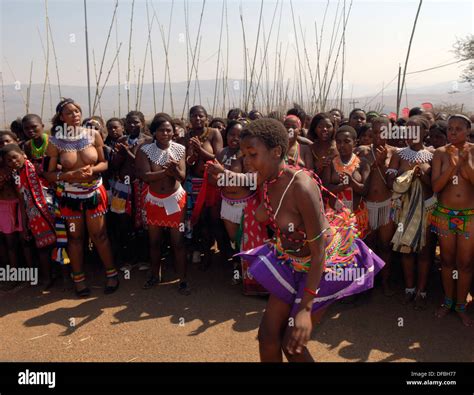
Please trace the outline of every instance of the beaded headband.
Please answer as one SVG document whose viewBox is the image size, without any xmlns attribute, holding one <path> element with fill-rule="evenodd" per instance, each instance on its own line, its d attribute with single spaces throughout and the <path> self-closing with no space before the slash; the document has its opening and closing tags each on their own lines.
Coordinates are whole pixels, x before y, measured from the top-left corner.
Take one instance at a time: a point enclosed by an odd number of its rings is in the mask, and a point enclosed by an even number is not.
<svg viewBox="0 0 474 395">
<path fill-rule="evenodd" d="M 60 114 L 63 108 L 68 104 L 73 104 L 75 103 L 73 99 L 69 98 L 65 98 L 67 99 L 63 99 L 57 106 L 56 109 L 56 113 L 59 114 Z"/>
<path fill-rule="evenodd" d="M 293 115 L 289 115 L 285 117 L 284 121 L 289 120 L 287 119 L 294 120 L 297 122 L 298 126 L 298 128 L 301 128 L 301 121 L 297 116 Z"/>
<path fill-rule="evenodd" d="M 472 128 L 472 124 L 470 119 L 466 116 L 462 114 L 453 114 L 455 115 L 451 115 L 448 119 L 448 123 L 451 119 L 456 119 L 456 118 L 464 120 L 467 124 L 468 125 L 468 129 L 470 129 Z"/>
</svg>

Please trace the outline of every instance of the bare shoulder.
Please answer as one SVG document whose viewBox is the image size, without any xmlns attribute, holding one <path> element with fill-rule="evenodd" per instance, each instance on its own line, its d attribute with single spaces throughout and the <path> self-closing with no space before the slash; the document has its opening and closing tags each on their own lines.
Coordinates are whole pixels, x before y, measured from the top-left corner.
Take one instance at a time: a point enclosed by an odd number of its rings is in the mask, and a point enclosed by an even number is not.
<svg viewBox="0 0 474 395">
<path fill-rule="evenodd" d="M 141 152 L 141 148 L 152 143 L 152 141 L 150 140 L 143 139 L 143 140 L 138 142 L 137 147 L 137 152 L 136 150 L 137 154 L 140 150 Z"/>
<path fill-rule="evenodd" d="M 354 153 L 358 156 L 362 157 L 366 157 L 370 152 L 370 149 L 371 147 L 367 145 L 362 145 L 358 147 L 357 147 L 354 149 Z"/>
<path fill-rule="evenodd" d="M 212 140 L 217 137 L 218 133 L 220 136 L 220 131 L 218 129 L 214 128 L 208 128 L 208 137 L 211 141 Z"/>
<path fill-rule="evenodd" d="M 314 192 L 319 192 L 319 188 L 316 182 L 308 173 L 304 171 L 300 171 L 296 176 L 294 182 L 294 188 L 295 197 L 299 200 L 306 200 L 303 198 L 309 197 L 311 200 L 320 194 Z"/>
<path fill-rule="evenodd" d="M 56 157 L 59 155 L 59 151 L 57 147 L 52 143 L 47 145 L 46 152 L 45 154 L 50 157 Z"/>
<path fill-rule="evenodd" d="M 310 153 L 311 155 L 311 145 L 307 144 L 302 144 L 301 143 L 300 148 L 303 154 L 304 153 Z"/>
<path fill-rule="evenodd" d="M 400 148 L 393 146 L 387 145 L 387 151 L 391 153 L 393 155 L 398 154 L 398 153 L 400 150 Z"/>
<path fill-rule="evenodd" d="M 447 146 L 443 146 L 436 149 L 435 150 L 433 154 L 433 161 L 443 160 L 441 159 L 446 156 L 447 152 L 446 147 L 447 149 Z"/>
<path fill-rule="evenodd" d="M 92 129 L 86 129 L 87 133 L 90 133 L 91 138 L 92 137 L 91 141 L 93 139 L 95 147 L 96 146 L 101 146 L 104 144 L 103 141 L 102 136 L 99 131 Z"/>
<path fill-rule="evenodd" d="M 437 148 L 434 152 L 434 154 L 438 154 L 439 155 L 447 152 L 447 148 L 451 146 L 451 144 L 446 144 L 448 145 Z"/>
<path fill-rule="evenodd" d="M 298 136 L 297 139 L 299 143 L 303 146 L 311 146 L 313 143 L 314 142 L 304 136 Z"/>
<path fill-rule="evenodd" d="M 138 144 L 148 144 L 152 142 L 153 141 L 153 137 L 149 136 L 145 134 L 142 134 L 140 137 L 140 143 Z"/>
<path fill-rule="evenodd" d="M 359 169 L 363 169 L 370 168 L 371 164 L 367 158 L 363 157 L 361 159 L 360 157 Z"/>
</svg>

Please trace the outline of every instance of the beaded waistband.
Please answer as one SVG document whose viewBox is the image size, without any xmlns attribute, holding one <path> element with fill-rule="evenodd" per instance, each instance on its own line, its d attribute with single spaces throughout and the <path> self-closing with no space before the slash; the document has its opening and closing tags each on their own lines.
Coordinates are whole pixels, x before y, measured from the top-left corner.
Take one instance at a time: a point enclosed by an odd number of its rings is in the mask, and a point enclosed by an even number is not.
<svg viewBox="0 0 474 395">
<path fill-rule="evenodd" d="M 63 195 L 72 198 L 81 199 L 85 199 L 89 198 L 94 195 L 96 191 L 102 184 L 102 178 L 100 177 L 95 180 L 90 182 L 74 183 L 64 182 L 62 185 L 62 189 Z"/>
<path fill-rule="evenodd" d="M 149 190 L 147 195 L 146 196 L 145 201 L 158 206 L 160 207 L 164 207 L 165 203 L 165 201 L 170 199 L 174 199 L 178 201 L 183 197 L 186 192 L 182 186 L 180 184 L 180 186 L 177 191 L 165 197 L 158 197 L 157 194 Z"/>
<path fill-rule="evenodd" d="M 224 196 L 224 195 L 222 192 L 221 195 L 222 199 L 228 203 L 232 204 L 245 203 L 247 202 L 255 196 L 256 192 L 255 192 L 250 195 L 243 198 L 237 199 L 232 199 Z"/>
</svg>

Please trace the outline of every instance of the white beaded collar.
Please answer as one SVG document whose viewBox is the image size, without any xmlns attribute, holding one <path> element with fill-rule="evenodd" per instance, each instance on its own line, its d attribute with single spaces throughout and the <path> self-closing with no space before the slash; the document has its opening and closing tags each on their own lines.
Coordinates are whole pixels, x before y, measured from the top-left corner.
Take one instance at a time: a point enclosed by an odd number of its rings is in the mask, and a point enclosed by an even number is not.
<svg viewBox="0 0 474 395">
<path fill-rule="evenodd" d="M 175 161 L 180 161 L 185 154 L 185 147 L 182 145 L 171 141 L 170 145 L 167 149 L 163 150 L 159 148 L 155 142 L 148 144 L 142 145 L 141 149 L 147 156 L 150 161 L 158 165 L 163 166 L 171 159 Z"/>
<path fill-rule="evenodd" d="M 411 163 L 426 163 L 431 161 L 433 157 L 433 155 L 431 152 L 424 148 L 418 151 L 416 151 L 412 149 L 408 146 L 398 151 L 398 153 L 401 159 L 405 160 Z"/>
</svg>

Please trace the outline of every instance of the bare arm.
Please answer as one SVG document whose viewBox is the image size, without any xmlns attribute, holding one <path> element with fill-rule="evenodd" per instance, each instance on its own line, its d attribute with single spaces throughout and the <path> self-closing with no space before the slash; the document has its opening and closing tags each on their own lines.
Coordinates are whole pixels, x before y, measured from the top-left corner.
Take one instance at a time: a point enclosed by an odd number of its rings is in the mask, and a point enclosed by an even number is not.
<svg viewBox="0 0 474 395">
<path fill-rule="evenodd" d="M 465 151 L 467 152 L 463 152 L 461 157 L 462 161 L 460 169 L 461 170 L 461 174 L 473 185 L 474 185 L 474 147 L 469 149 Z"/>
<path fill-rule="evenodd" d="M 366 196 L 368 192 L 369 188 L 369 184 L 368 180 L 370 176 L 370 163 L 365 159 L 361 159 L 361 161 L 359 166 L 359 170 L 361 177 L 362 189 L 356 193 L 362 196 Z"/>
<path fill-rule="evenodd" d="M 312 170 L 314 167 L 313 155 L 312 154 L 309 145 L 304 145 L 300 147 L 303 149 L 303 159 L 305 164 L 305 168 Z"/>
<path fill-rule="evenodd" d="M 348 188 L 349 186 L 349 182 L 345 184 L 341 182 L 341 180 L 339 174 L 335 169 L 333 164 L 331 161 L 331 163 L 327 168 L 326 172 L 330 174 L 330 177 L 328 178 L 327 189 L 331 192 L 335 194 L 336 194 Z"/>
<path fill-rule="evenodd" d="M 394 153 L 391 158 L 389 164 L 388 169 L 393 169 L 398 171 L 398 170 L 400 166 L 400 157 L 398 153 Z M 393 184 L 396 178 L 398 173 L 390 172 L 385 174 L 387 185 L 390 190 L 393 190 Z"/>
<path fill-rule="evenodd" d="M 92 173 L 95 174 L 99 174 L 106 171 L 108 168 L 108 163 L 106 159 L 105 158 L 104 151 L 103 149 L 104 143 L 101 136 L 99 132 L 95 131 L 95 139 L 94 146 L 95 146 L 98 153 L 98 160 L 96 164 L 97 165 L 92 166 Z"/>
<path fill-rule="evenodd" d="M 167 170 L 166 174 L 173 177 L 180 182 L 184 181 L 186 176 L 186 172 L 185 155 L 183 155 L 179 162 L 173 162 L 169 168 Z"/>
<path fill-rule="evenodd" d="M 150 183 L 167 177 L 169 176 L 166 173 L 167 169 L 163 169 L 156 171 L 152 171 L 149 161 L 145 153 L 140 149 L 137 153 L 135 160 L 135 165 L 136 175 L 146 183 Z"/>
<path fill-rule="evenodd" d="M 57 149 L 54 145 L 50 143 L 47 147 L 46 151 L 46 155 L 50 158 L 48 168 L 43 174 L 43 175 L 48 182 L 53 183 L 57 181 L 57 175 L 58 173 L 57 168 L 59 153 Z M 70 172 L 66 172 L 61 174 L 61 180 L 65 180 L 66 174 Z"/>
<path fill-rule="evenodd" d="M 310 337 L 312 329 L 311 314 L 313 302 L 315 296 L 310 292 L 317 292 L 324 269 L 325 249 L 323 226 L 325 222 L 319 188 L 308 176 L 303 179 L 295 182 L 294 196 L 297 196 L 301 202 L 298 206 L 299 214 L 303 220 L 305 231 L 308 236 L 308 243 L 311 254 L 311 265 L 306 277 L 305 291 L 302 296 L 302 299 L 295 317 L 295 321 L 288 344 L 288 352 L 291 354 L 300 354 L 303 348 L 307 343 Z"/>
<path fill-rule="evenodd" d="M 437 193 L 442 191 L 450 181 L 456 172 L 457 170 L 457 166 L 450 162 L 448 169 L 443 172 L 441 171 L 442 167 L 442 159 L 443 151 L 436 150 L 433 157 L 432 166 L 431 179 L 433 192 Z"/>
</svg>

